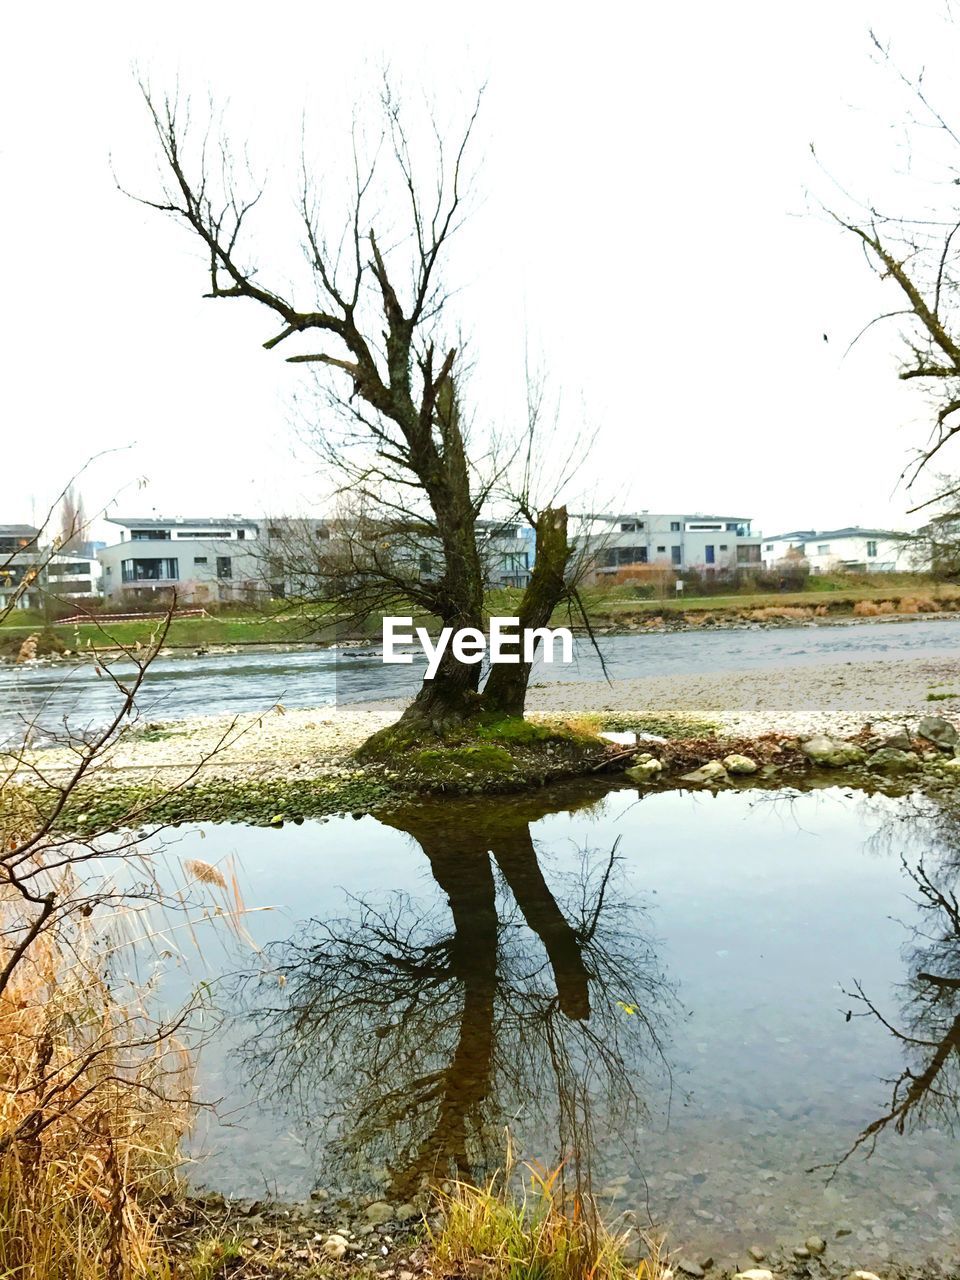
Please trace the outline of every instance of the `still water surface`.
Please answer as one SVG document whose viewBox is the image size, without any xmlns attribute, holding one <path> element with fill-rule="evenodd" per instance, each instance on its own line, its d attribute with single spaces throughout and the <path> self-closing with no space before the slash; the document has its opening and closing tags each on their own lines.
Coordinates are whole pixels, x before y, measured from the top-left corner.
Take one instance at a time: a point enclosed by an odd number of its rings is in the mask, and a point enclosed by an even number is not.
<svg viewBox="0 0 960 1280">
<path fill-rule="evenodd" d="M 526 1157 L 579 1166 L 609 1202 L 669 1227 L 674 1239 L 715 1251 L 845 1229 L 860 1261 L 943 1253 L 955 1239 L 960 1202 L 960 1151 L 954 1138 L 960 1017 L 960 922 L 952 896 L 960 870 L 960 819 L 922 800 L 868 798 L 836 788 L 798 795 L 748 790 L 640 795 L 626 787 L 602 793 L 573 787 L 500 802 L 460 801 L 271 830 L 218 826 L 180 830 L 165 857 L 234 858 L 248 904 L 275 908 L 250 918 L 260 955 L 201 937 L 205 968 L 195 959 L 177 977 L 184 990 L 200 974 L 213 982 L 227 1021 L 202 1056 L 201 1090 L 222 1100 L 221 1121 L 207 1120 L 198 1137 L 200 1180 L 230 1194 L 304 1196 L 314 1185 L 406 1199 L 427 1175 L 455 1168 L 477 1175 L 501 1162 L 506 1126 Z"/>
<path fill-rule="evenodd" d="M 419 686 L 426 665 L 420 657 L 412 665 L 384 665 L 376 648 L 311 648 L 307 650 L 162 656 L 153 663 L 138 701 L 141 719 L 178 719 L 201 714 L 233 714 L 262 711 L 278 701 L 290 707 L 318 707 L 335 703 L 411 695 Z M 960 619 L 816 626 L 763 630 L 742 629 L 602 637 L 600 642 L 611 679 L 762 669 L 792 665 L 852 662 L 889 658 L 955 656 L 960 646 Z M 0 742 L 19 739 L 25 724 L 35 721 L 48 733 L 62 732 L 65 717 L 75 732 L 104 723 L 116 709 L 116 694 L 108 681 L 97 677 L 90 661 L 72 665 L 0 666 Z M 586 639 L 576 639 L 573 665 L 537 663 L 532 682 L 603 679 L 598 659 Z"/>
</svg>

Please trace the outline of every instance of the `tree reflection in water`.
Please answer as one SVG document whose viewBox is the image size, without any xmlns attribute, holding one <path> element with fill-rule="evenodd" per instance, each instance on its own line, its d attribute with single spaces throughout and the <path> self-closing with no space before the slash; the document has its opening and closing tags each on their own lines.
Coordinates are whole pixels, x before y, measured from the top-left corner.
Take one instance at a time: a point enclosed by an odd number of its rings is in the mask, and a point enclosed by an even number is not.
<svg viewBox="0 0 960 1280">
<path fill-rule="evenodd" d="M 577 875 L 545 876 L 529 825 L 552 811 L 543 799 L 523 798 L 497 804 L 457 803 L 395 811 L 380 820 L 410 835 L 427 858 L 433 880 L 446 897 L 446 907 L 397 893 L 350 899 L 350 916 L 309 923 L 297 939 L 270 948 L 271 971 L 247 984 L 247 1004 L 256 1029 L 241 1052 L 263 1095 L 295 1108 L 304 1124 L 322 1119 L 325 1175 L 387 1169 L 392 1196 L 412 1195 L 426 1178 L 453 1171 L 475 1177 L 502 1160 L 505 1128 L 550 1134 L 550 1148 L 529 1152 L 547 1160 L 567 1158 L 581 1183 L 588 1176 L 594 1142 L 632 1141 L 645 1113 L 643 1095 L 655 1074 L 658 1089 L 670 1088 L 662 1036 L 677 1003 L 648 935 L 645 909 L 625 899 L 618 851 L 583 851 Z"/>
<path fill-rule="evenodd" d="M 960 871 L 960 810 L 955 803 L 918 799 L 911 805 L 905 805 L 887 827 L 881 828 L 873 842 L 883 848 L 899 842 L 901 829 L 906 825 L 912 842 L 918 842 L 925 853 L 919 858 L 900 857 L 905 872 L 911 881 L 920 919 L 911 929 L 912 941 L 905 950 L 907 971 L 898 1018 L 888 1017 L 859 982 L 850 993 L 861 1008 L 859 1015 L 877 1019 L 903 1047 L 904 1067 L 890 1083 L 891 1091 L 888 1106 L 859 1133 L 844 1155 L 832 1166 L 835 1170 L 859 1150 L 871 1155 L 881 1135 L 889 1128 L 900 1135 L 910 1130 L 936 1127 L 955 1134 L 960 1120 L 960 904 L 955 887 Z"/>
</svg>

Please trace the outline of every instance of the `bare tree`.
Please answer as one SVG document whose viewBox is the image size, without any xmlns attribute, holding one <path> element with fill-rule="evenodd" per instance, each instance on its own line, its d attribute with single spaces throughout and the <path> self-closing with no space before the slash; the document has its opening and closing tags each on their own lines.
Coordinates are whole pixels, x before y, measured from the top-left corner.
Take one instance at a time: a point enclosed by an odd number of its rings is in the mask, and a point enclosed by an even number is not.
<svg viewBox="0 0 960 1280">
<path fill-rule="evenodd" d="M 85 515 L 83 497 L 72 483 L 65 491 L 60 506 L 60 521 L 59 550 L 64 551 L 75 551 L 81 548 L 85 539 L 88 523 Z"/>
<path fill-rule="evenodd" d="M 428 123 L 433 148 L 425 180 L 399 103 L 386 83 L 380 100 L 382 137 L 371 162 L 363 161 L 355 131 L 351 194 L 340 234 L 328 240 L 323 229 L 329 213 L 304 157 L 299 206 L 302 245 L 310 275 L 309 305 L 298 304 L 252 261 L 247 243 L 248 219 L 262 196 L 259 188 L 244 192 L 225 141 L 214 164 L 206 142 L 194 148 L 187 104 L 170 97 L 158 99 L 142 86 L 165 169 L 163 193 L 143 202 L 184 224 L 204 247 L 210 298 L 247 300 L 271 312 L 281 326 L 263 345 L 268 351 L 308 334 L 316 343 L 287 357 L 288 362 L 321 368 L 320 386 L 336 413 L 312 431 L 313 444 L 339 476 L 339 490 L 365 509 L 364 522 L 340 541 L 339 595 L 367 608 L 382 608 L 402 600 L 454 629 L 483 626 L 485 581 L 477 527 L 480 512 L 502 486 L 519 450 L 490 438 L 482 448 L 472 438 L 464 347 L 448 320 L 450 296 L 440 270 L 464 216 L 468 161 L 481 94 L 452 142 L 434 117 Z M 425 682 L 403 718 L 415 728 L 443 734 L 481 710 L 480 665 L 461 663 L 448 648 L 434 679 Z M 541 536 L 536 573 L 519 611 L 524 620 L 546 619 L 564 597 L 570 556 L 564 508 L 547 505 L 531 516 Z M 498 711 L 521 715 L 529 668 L 490 683 L 487 701 Z M 405 210 L 397 227 L 383 210 L 397 204 Z M 421 561 L 433 555 L 437 571 L 422 572 Z"/>
<path fill-rule="evenodd" d="M 888 49 L 873 31 L 870 35 L 875 53 L 911 96 L 914 106 L 904 122 L 909 136 L 930 146 L 932 140 L 942 147 L 942 169 L 934 183 L 917 181 L 918 208 L 906 213 L 893 213 L 874 204 L 857 202 L 843 192 L 852 205 L 844 213 L 831 208 L 830 215 L 860 244 L 870 265 L 882 280 L 893 283 L 900 303 L 872 319 L 857 338 L 879 321 L 896 320 L 902 323 L 903 358 L 899 376 L 904 381 L 915 382 L 929 394 L 934 416 L 931 433 L 903 474 L 909 486 L 960 430 L 960 209 L 956 197 L 960 159 L 960 130 L 939 107 L 925 83 L 924 74 L 909 75 L 896 65 Z M 958 482 L 952 480 L 937 495 L 913 509 L 960 494 Z"/>
</svg>

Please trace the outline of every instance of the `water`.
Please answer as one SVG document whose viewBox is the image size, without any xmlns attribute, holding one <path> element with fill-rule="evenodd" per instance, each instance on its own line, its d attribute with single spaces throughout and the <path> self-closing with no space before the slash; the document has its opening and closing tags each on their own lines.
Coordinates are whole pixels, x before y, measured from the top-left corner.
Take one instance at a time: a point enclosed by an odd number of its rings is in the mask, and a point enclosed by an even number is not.
<svg viewBox="0 0 960 1280">
<path fill-rule="evenodd" d="M 674 1241 L 715 1253 L 842 1230 L 859 1264 L 945 1254 L 957 1237 L 960 1155 L 954 1138 L 960 1034 L 960 921 L 951 897 L 960 865 L 960 817 L 923 800 L 871 798 L 838 789 L 799 794 L 736 790 L 714 795 L 578 787 L 498 802 L 458 801 L 268 831 L 238 827 L 182 829 L 165 857 L 234 858 L 248 904 L 274 908 L 249 919 L 260 954 L 200 937 L 206 969 L 196 959 L 174 977 L 182 994 L 199 973 L 211 980 L 227 1021 L 201 1055 L 201 1091 L 223 1100 L 219 1122 L 208 1117 L 197 1136 L 200 1180 L 229 1194 L 305 1196 L 313 1186 L 406 1199 L 428 1175 L 457 1168 L 478 1176 L 500 1164 L 507 1126 L 524 1155 L 588 1175 L 605 1203 L 668 1227 Z M 899 1078 L 905 1133 L 897 1132 L 893 1082 Z"/>
<path fill-rule="evenodd" d="M 138 701 L 141 719 L 179 719 L 200 714 L 234 714 L 260 711 L 279 701 L 290 707 L 318 707 L 338 702 L 411 695 L 419 685 L 425 665 L 421 659 L 410 665 L 384 665 L 376 648 L 349 648 L 159 657 L 152 666 Z M 600 638 L 611 679 L 756 669 L 802 664 L 853 662 L 886 658 L 955 656 L 960 642 L 960 619 L 707 632 L 682 632 Z M 74 732 L 104 724 L 116 708 L 116 694 L 107 680 L 97 675 L 90 662 L 30 667 L 0 666 L 0 742 L 20 739 L 25 723 L 38 722 L 42 736 L 57 734 L 68 717 Z M 577 638 L 573 665 L 537 663 L 531 682 L 603 679 L 600 664 L 588 641 Z M 123 676 L 125 663 L 115 668 Z"/>
</svg>

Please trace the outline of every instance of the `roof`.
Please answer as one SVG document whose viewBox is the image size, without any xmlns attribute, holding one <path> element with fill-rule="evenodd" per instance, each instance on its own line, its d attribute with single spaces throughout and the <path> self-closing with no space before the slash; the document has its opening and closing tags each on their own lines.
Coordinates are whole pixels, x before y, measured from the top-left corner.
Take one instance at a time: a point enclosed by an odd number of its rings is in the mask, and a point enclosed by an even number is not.
<svg viewBox="0 0 960 1280">
<path fill-rule="evenodd" d="M 37 537 L 41 531 L 36 528 L 22 524 L 0 524 L 0 535 L 7 536 L 24 536 L 32 538 Z"/>
<path fill-rule="evenodd" d="M 109 522 L 127 528 L 161 528 L 172 527 L 195 528 L 210 528 L 215 529 L 244 527 L 258 524 L 259 520 L 255 518 L 243 518 L 235 516 L 221 518 L 215 517 L 186 518 L 182 517 L 161 518 L 151 517 L 107 517 Z"/>
<path fill-rule="evenodd" d="M 800 530 L 774 535 L 764 535 L 763 540 L 768 542 L 785 541 L 798 541 L 809 542 L 817 540 L 841 540 L 847 538 L 878 538 L 898 540 L 911 535 L 896 531 L 852 526 L 831 530 Z"/>
<path fill-rule="evenodd" d="M 721 522 L 752 523 L 752 517 L 729 515 L 713 515 L 697 512 L 693 513 L 680 511 L 652 512 L 648 510 L 641 510 L 627 513 L 594 513 L 590 512 L 578 513 L 571 512 L 571 516 L 614 522 L 636 520 L 649 520 L 666 517 L 700 521 Z"/>
</svg>

